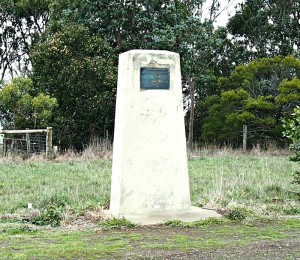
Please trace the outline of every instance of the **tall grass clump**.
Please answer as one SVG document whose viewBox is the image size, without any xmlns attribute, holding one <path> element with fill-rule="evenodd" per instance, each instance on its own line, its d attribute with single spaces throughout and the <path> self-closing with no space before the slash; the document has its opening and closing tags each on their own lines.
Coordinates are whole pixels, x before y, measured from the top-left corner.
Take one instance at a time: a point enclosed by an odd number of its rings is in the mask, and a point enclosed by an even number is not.
<svg viewBox="0 0 300 260">
<path fill-rule="evenodd" d="M 244 207 L 251 210 L 265 214 L 270 214 L 273 212 L 287 213 L 291 208 L 295 214 L 300 212 L 300 208 L 295 197 L 286 190 L 293 188 L 291 172 L 293 172 L 297 166 L 289 161 L 287 157 L 255 156 L 237 155 L 239 156 L 213 157 L 205 157 L 194 159 L 189 162 L 189 167 L 190 179 L 192 202 L 197 205 L 206 207 L 231 209 Z"/>
</svg>

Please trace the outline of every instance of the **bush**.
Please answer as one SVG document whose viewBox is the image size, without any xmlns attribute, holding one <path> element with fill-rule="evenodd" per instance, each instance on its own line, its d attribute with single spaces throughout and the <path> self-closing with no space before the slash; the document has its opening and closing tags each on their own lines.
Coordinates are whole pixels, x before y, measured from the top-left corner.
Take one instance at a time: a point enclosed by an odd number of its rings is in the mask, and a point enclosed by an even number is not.
<svg viewBox="0 0 300 260">
<path fill-rule="evenodd" d="M 290 158 L 290 160 L 296 162 L 300 162 L 300 107 L 298 106 L 294 109 L 294 113 L 291 114 L 291 118 L 289 119 L 283 119 L 283 129 L 284 127 L 283 135 L 288 138 L 291 142 L 290 147 L 295 152 L 294 156 Z M 294 179 L 293 183 L 300 185 L 300 173 L 295 171 L 294 175 Z M 299 196 L 300 192 L 298 192 L 298 197 Z"/>
</svg>

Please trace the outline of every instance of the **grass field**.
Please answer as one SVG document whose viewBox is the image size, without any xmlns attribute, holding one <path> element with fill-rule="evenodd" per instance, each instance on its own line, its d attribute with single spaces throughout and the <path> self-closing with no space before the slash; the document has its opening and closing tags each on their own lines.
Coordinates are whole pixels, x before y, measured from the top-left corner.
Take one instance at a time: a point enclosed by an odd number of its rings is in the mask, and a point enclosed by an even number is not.
<svg viewBox="0 0 300 260">
<path fill-rule="evenodd" d="M 219 156 L 195 158 L 189 161 L 189 172 L 192 204 L 194 205 L 218 209 L 227 209 L 237 207 L 241 207 L 263 215 L 286 214 L 300 214 L 299 204 L 296 196 L 286 190 L 296 190 L 300 188 L 292 183 L 292 173 L 299 168 L 298 164 L 289 161 L 287 156 L 251 156 L 239 155 L 237 156 Z M 111 161 L 98 159 L 96 160 L 67 160 L 59 162 L 51 161 L 28 161 L 22 162 L 0 161 L 0 214 L 14 213 L 21 209 L 27 208 L 28 203 L 32 203 L 33 208 L 40 209 L 47 203 L 54 200 L 58 203 L 63 203 L 76 212 L 81 212 L 87 209 L 97 209 L 108 205 L 110 193 Z"/>
<path fill-rule="evenodd" d="M 160 226 L 146 227 L 137 227 L 123 220 L 110 220 L 106 222 L 97 212 L 109 205 L 111 168 L 111 161 L 99 159 L 70 158 L 56 161 L 36 160 L 21 161 L 15 160 L 0 160 L 0 259 L 228 259 L 297 259 L 300 254 L 300 207 L 298 197 L 287 190 L 300 190 L 297 185 L 292 184 L 292 173 L 298 169 L 298 164 L 290 162 L 287 156 L 240 155 L 204 156 L 189 160 L 189 169 L 192 204 L 215 209 L 224 214 L 227 218 L 209 220 L 186 224 L 175 220 Z M 34 206 L 32 210 L 27 208 L 30 202 Z"/>
<path fill-rule="evenodd" d="M 12 213 L 21 208 L 27 208 L 28 203 L 32 203 L 34 208 L 39 208 L 47 202 L 54 199 L 62 200 L 69 206 L 75 209 L 82 209 L 104 205 L 109 199 L 111 167 L 111 162 L 103 160 L 95 160 L 91 161 L 81 161 L 83 162 L 67 161 L 58 163 L 45 161 L 39 162 L 20 162 L 16 163 L 6 162 L 0 163 L 0 213 Z"/>
</svg>

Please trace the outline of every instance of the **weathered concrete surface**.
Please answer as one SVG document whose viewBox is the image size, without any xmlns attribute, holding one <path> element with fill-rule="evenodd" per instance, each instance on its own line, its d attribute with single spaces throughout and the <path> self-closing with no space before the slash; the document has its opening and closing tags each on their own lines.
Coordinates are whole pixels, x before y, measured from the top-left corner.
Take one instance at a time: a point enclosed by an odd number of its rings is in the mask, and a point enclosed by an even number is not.
<svg viewBox="0 0 300 260">
<path fill-rule="evenodd" d="M 182 93 L 179 54 L 166 51 L 133 50 L 120 55 L 119 60 L 118 82 L 115 127 L 110 209 L 112 216 L 124 216 L 156 212 L 177 211 L 191 211 L 189 182 L 187 162 Z M 169 69 L 169 75 L 170 89 L 158 89 L 144 90 L 140 89 L 141 68 L 158 68 Z"/>
</svg>

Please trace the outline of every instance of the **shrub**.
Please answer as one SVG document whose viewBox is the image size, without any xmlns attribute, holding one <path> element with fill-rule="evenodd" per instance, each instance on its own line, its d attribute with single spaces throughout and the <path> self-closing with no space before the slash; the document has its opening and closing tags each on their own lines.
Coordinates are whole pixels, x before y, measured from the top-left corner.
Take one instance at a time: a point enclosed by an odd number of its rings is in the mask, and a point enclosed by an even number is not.
<svg viewBox="0 0 300 260">
<path fill-rule="evenodd" d="M 291 142 L 290 147 L 294 151 L 295 155 L 294 156 L 290 158 L 290 160 L 296 162 L 300 162 L 300 107 L 298 106 L 294 109 L 294 113 L 291 114 L 291 118 L 289 119 L 283 119 L 283 129 L 284 127 L 283 135 L 288 138 Z M 300 185 L 300 173 L 295 171 L 294 175 L 294 179 L 293 183 Z M 300 192 L 298 192 L 298 196 L 300 199 Z"/>
</svg>

